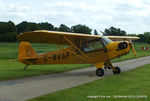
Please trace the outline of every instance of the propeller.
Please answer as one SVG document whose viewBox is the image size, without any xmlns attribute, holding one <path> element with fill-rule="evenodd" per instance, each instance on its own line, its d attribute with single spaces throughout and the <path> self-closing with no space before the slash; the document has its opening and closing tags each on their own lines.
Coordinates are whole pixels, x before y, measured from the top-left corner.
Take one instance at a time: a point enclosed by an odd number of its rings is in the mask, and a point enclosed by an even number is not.
<svg viewBox="0 0 150 101">
<path fill-rule="evenodd" d="M 131 48 L 133 53 L 137 59 L 136 51 L 134 46 L 130 38 L 129 37 L 129 42 L 130 48 Z"/>
</svg>

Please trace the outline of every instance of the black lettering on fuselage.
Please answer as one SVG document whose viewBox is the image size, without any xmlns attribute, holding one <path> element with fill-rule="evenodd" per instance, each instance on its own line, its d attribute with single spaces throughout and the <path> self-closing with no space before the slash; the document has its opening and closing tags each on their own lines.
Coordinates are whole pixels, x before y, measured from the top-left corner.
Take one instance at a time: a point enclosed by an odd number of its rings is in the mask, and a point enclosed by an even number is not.
<svg viewBox="0 0 150 101">
<path fill-rule="evenodd" d="M 62 53 L 62 59 L 65 59 L 66 57 L 64 53 Z"/>
<path fill-rule="evenodd" d="M 44 61 L 47 62 L 47 56 L 45 54 L 44 59 Z"/>
<path fill-rule="evenodd" d="M 57 59 L 60 60 L 61 56 L 61 54 L 57 54 Z"/>
<path fill-rule="evenodd" d="M 66 57 L 68 60 L 69 55 L 70 57 L 70 52 L 66 52 Z"/>
<path fill-rule="evenodd" d="M 53 60 L 56 60 L 56 54 L 53 54 Z"/>
<path fill-rule="evenodd" d="M 66 53 L 57 54 L 53 54 L 53 60 L 62 60 L 60 59 L 64 60 L 62 59 L 68 59 L 69 55 L 70 57 L 70 52 L 66 52 Z"/>
</svg>

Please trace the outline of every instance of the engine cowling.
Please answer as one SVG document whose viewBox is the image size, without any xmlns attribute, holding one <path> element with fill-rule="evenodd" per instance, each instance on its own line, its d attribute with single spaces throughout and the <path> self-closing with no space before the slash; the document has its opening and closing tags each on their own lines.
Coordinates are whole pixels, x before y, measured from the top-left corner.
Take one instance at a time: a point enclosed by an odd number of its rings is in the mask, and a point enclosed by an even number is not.
<svg viewBox="0 0 150 101">
<path fill-rule="evenodd" d="M 121 50 L 122 49 L 126 49 L 128 47 L 128 43 L 126 42 L 120 42 L 118 45 L 118 49 Z"/>
</svg>

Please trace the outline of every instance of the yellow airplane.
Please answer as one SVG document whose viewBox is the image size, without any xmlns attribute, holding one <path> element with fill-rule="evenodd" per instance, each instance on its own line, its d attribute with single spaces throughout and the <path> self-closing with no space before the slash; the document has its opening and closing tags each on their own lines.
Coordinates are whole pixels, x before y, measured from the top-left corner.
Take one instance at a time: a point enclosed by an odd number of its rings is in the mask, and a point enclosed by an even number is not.
<svg viewBox="0 0 150 101">
<path fill-rule="evenodd" d="M 118 75 L 121 71 L 119 67 L 114 67 L 111 62 L 112 61 L 109 60 L 128 54 L 131 48 L 136 56 L 136 53 L 133 45 L 131 41 L 132 40 L 139 39 L 139 37 L 117 36 L 109 36 L 91 35 L 75 33 L 62 32 L 50 31 L 42 30 L 38 30 L 36 31 L 26 32 L 22 34 L 21 34 L 16 38 L 21 42 L 19 46 L 19 51 L 18 60 L 22 63 L 26 64 L 24 70 L 26 70 L 27 66 L 33 65 L 52 64 L 93 64 L 97 67 L 96 74 L 98 76 L 103 76 L 104 74 L 104 69 L 112 69 L 113 73 Z M 29 42 L 40 43 L 44 43 L 55 44 L 62 48 L 62 49 L 55 51 L 38 54 L 35 52 Z M 67 48 L 62 47 L 65 45 L 69 45 L 68 46 Z"/>
</svg>

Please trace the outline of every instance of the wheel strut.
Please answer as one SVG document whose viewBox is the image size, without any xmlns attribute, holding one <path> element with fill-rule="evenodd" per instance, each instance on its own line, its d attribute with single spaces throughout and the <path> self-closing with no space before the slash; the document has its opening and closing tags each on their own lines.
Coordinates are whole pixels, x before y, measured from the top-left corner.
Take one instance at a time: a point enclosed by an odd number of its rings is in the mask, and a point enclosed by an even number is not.
<svg viewBox="0 0 150 101">
<path fill-rule="evenodd" d="M 122 70 L 118 67 L 114 67 L 110 61 L 107 61 L 105 65 L 108 66 L 110 66 L 114 74 L 119 74 L 121 71 Z"/>
</svg>

